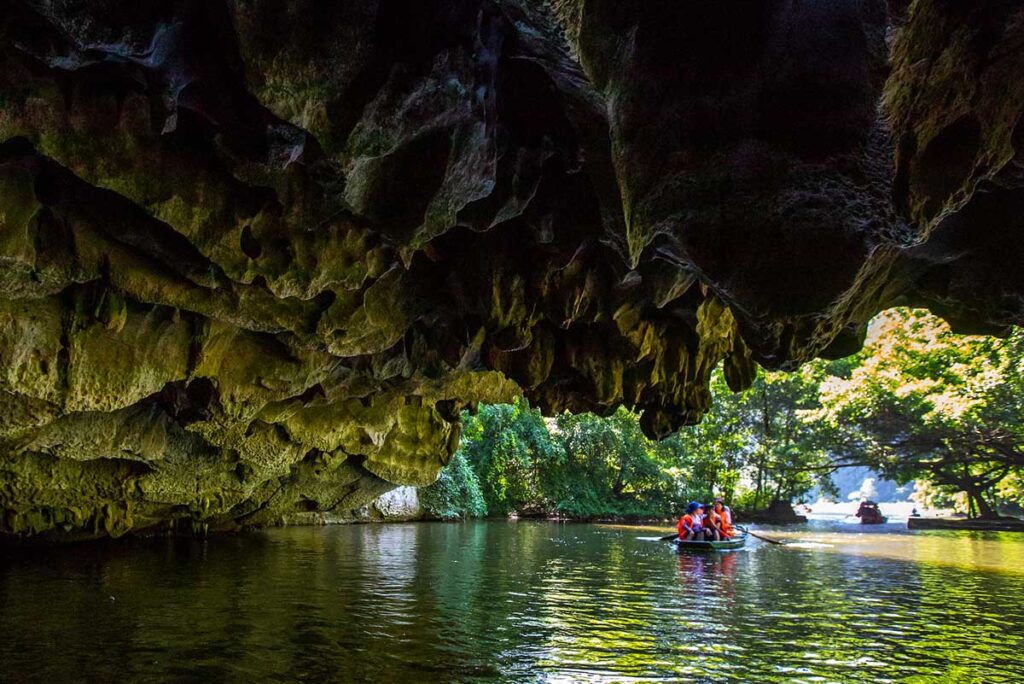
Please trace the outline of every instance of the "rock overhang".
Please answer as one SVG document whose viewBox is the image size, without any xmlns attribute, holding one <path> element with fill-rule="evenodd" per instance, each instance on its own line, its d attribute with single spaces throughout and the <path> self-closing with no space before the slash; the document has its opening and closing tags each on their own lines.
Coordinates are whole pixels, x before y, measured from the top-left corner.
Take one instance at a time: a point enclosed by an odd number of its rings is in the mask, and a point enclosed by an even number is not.
<svg viewBox="0 0 1024 684">
<path fill-rule="evenodd" d="M 107 3 L 95 6 L 8 0 L 0 24 L 0 361 L 0 508 L 3 533 L 92 536 L 178 525 L 218 528 L 343 518 L 395 484 L 427 484 L 457 446 L 459 410 L 523 393 L 546 411 L 610 411 L 621 402 L 642 410 L 645 431 L 660 436 L 699 419 L 709 406 L 708 378 L 720 362 L 733 389 L 748 386 L 757 365 L 787 369 L 816 356 L 851 354 L 874 312 L 901 302 L 928 306 L 967 329 L 993 332 L 1021 321 L 1020 242 L 1024 92 L 1021 11 L 1017 3 L 880 2 L 754 3 L 740 12 L 724 4 L 595 0 L 503 0 L 363 1 L 337 4 L 249 2 Z"/>
</svg>

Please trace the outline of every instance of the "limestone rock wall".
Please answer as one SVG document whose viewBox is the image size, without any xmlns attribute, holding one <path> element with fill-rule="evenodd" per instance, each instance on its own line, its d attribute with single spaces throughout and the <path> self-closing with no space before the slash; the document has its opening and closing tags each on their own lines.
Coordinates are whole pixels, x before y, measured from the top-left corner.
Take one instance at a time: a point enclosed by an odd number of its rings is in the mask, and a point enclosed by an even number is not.
<svg viewBox="0 0 1024 684">
<path fill-rule="evenodd" d="M 336 3 L 221 0 L 155 1 L 0 0 L 0 534 L 84 538 L 143 530 L 207 529 L 358 517 L 364 506 L 395 486 L 430 483 L 457 445 L 459 410 L 524 393 L 546 411 L 611 410 L 621 402 L 644 410 L 644 429 L 661 436 L 699 419 L 709 406 L 708 377 L 720 361 L 734 389 L 748 385 L 758 363 L 779 369 L 857 349 L 871 314 L 895 303 L 927 304 L 964 329 L 994 331 L 1021 322 L 1022 124 L 1022 18 L 1019 2 L 828 2 L 685 3 L 674 0 L 351 0 Z"/>
<path fill-rule="evenodd" d="M 415 521 L 423 518 L 425 513 L 419 501 L 417 488 L 409 486 L 402 486 L 387 492 L 374 501 L 372 507 L 374 512 L 384 521 L 392 522 L 403 521 Z"/>
</svg>

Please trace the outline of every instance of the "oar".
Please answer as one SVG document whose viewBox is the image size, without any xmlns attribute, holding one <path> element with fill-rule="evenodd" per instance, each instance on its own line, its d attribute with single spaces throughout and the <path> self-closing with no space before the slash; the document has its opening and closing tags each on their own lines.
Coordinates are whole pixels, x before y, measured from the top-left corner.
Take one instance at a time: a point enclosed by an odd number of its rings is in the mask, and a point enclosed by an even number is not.
<svg viewBox="0 0 1024 684">
<path fill-rule="evenodd" d="M 780 545 L 785 545 L 785 542 L 763 536 L 755 533 L 741 526 L 737 525 L 736 524 L 736 528 L 754 537 L 773 544 Z"/>
<path fill-rule="evenodd" d="M 659 538 L 659 541 L 669 541 L 678 538 L 678 534 L 677 533 L 673 533 Z"/>
</svg>

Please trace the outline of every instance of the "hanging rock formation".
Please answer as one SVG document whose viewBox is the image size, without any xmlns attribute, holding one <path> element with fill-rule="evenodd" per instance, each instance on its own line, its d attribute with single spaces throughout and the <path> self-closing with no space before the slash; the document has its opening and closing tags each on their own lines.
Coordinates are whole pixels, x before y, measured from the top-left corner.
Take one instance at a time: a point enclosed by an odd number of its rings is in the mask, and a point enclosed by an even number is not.
<svg viewBox="0 0 1024 684">
<path fill-rule="evenodd" d="M 524 393 L 545 411 L 610 411 L 621 402 L 642 409 L 646 431 L 661 436 L 699 419 L 709 406 L 708 376 L 720 361 L 734 390 L 750 384 L 757 363 L 776 369 L 856 350 L 872 314 L 898 302 L 929 306 L 965 330 L 995 332 L 1024 321 L 1021 225 L 1024 218 L 1024 16 L 1019 2 L 889 1 L 692 3 L 675 0 L 354 0 L 169 0 L 164 2 L 0 0 L 0 534 L 83 538 L 150 529 L 214 528 L 344 519 L 395 485 L 429 484 L 456 447 L 460 409 Z"/>
</svg>

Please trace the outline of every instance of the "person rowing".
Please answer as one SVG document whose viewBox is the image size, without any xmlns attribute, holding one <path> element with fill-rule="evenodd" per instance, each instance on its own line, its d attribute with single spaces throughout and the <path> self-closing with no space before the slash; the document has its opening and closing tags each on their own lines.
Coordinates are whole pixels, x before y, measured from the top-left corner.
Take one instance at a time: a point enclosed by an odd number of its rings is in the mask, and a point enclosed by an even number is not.
<svg viewBox="0 0 1024 684">
<path fill-rule="evenodd" d="M 725 506 L 722 498 L 716 498 L 712 505 L 712 512 L 715 516 L 717 520 L 717 530 L 721 538 L 725 540 L 731 539 L 733 535 L 733 530 L 731 512 L 729 507 Z"/>
<path fill-rule="evenodd" d="M 731 510 L 729 506 L 725 505 L 723 499 L 720 497 L 716 497 L 712 503 L 716 510 L 722 509 L 720 510 L 726 523 L 731 527 L 733 523 Z"/>
</svg>

